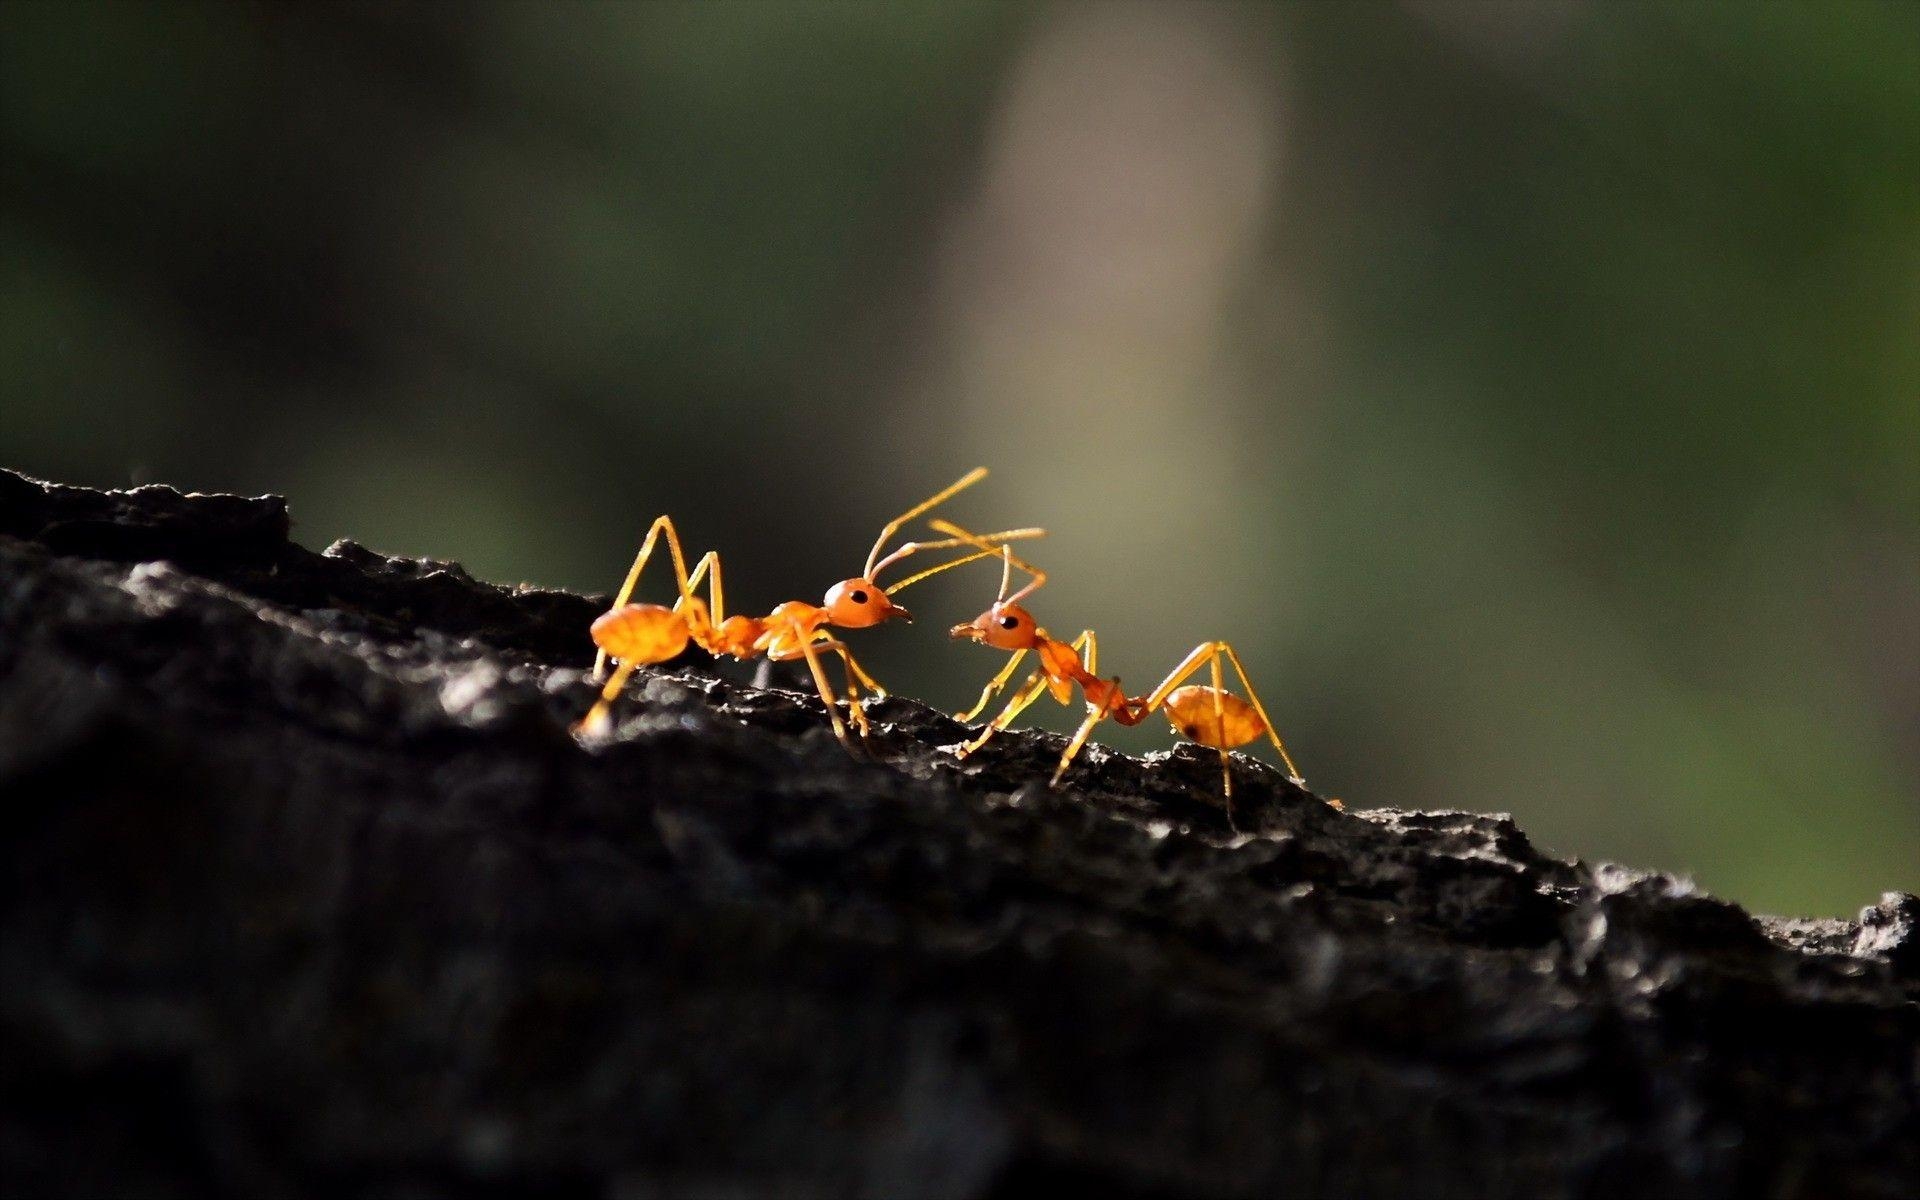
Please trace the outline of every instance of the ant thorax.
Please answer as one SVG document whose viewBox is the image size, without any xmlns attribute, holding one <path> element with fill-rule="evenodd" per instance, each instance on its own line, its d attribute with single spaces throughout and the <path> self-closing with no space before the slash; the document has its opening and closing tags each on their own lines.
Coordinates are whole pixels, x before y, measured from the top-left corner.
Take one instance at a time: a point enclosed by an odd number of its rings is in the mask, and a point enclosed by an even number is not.
<svg viewBox="0 0 1920 1200">
<path fill-rule="evenodd" d="M 756 647 L 770 656 L 791 656 L 799 653 L 802 647 L 813 640 L 821 627 L 827 623 L 827 612 L 818 606 L 795 600 L 781 603 L 764 619 L 764 627 Z"/>
</svg>

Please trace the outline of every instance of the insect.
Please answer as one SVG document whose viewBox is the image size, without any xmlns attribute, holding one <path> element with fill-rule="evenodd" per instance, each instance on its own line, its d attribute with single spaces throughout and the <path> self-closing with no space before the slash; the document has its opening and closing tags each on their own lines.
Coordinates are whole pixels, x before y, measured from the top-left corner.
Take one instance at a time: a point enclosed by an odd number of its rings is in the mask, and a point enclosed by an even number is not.
<svg viewBox="0 0 1920 1200">
<path fill-rule="evenodd" d="M 1231 813 L 1232 777 L 1229 751 L 1264 736 L 1271 740 L 1295 785 L 1305 783 L 1260 701 L 1235 650 L 1225 641 L 1206 641 L 1195 647 L 1148 695 L 1127 697 L 1117 676 L 1103 679 L 1098 673 L 1097 635 L 1089 628 L 1069 643 L 1052 638 L 1021 603 L 1046 583 L 1046 573 L 1014 556 L 1006 545 L 994 545 L 946 520 L 929 522 L 938 532 L 1002 558 L 1002 582 L 995 603 L 971 622 L 952 627 L 950 636 L 1013 652 L 1005 667 L 987 683 L 974 707 L 957 718 L 970 723 L 1005 689 L 1027 652 L 1035 653 L 1037 665 L 1008 703 L 975 739 L 955 751 L 962 760 L 975 752 L 1047 691 L 1061 704 L 1070 704 L 1076 686 L 1088 707 L 1086 717 L 1069 742 L 1050 781 L 1056 787 L 1100 720 L 1109 718 L 1124 726 L 1135 726 L 1156 710 L 1163 711 L 1178 735 L 1219 752 L 1224 796 Z M 1243 698 L 1223 687 L 1222 659 L 1229 663 L 1246 694 Z M 1210 670 L 1210 684 L 1181 686 L 1204 667 Z M 1031 577 L 1022 588 L 1009 594 L 1015 567 Z"/>
<path fill-rule="evenodd" d="M 762 617 L 726 613 L 720 555 L 709 550 L 689 573 L 681 542 L 670 516 L 655 519 L 610 609 L 591 624 L 591 636 L 598 649 L 592 678 L 600 680 L 610 659 L 618 663 L 595 704 L 575 727 L 576 734 L 604 730 L 610 709 L 635 668 L 669 661 L 693 644 L 717 656 L 723 654 L 744 660 L 763 655 L 774 661 L 805 660 L 837 737 L 851 749 L 852 745 L 821 660 L 824 653 L 836 654 L 844 664 L 846 696 L 852 721 L 864 739 L 869 727 L 859 699 L 862 688 L 881 696 L 887 692 L 857 663 L 848 647 L 828 630 L 866 628 L 894 619 L 911 620 L 908 610 L 892 601 L 892 595 L 932 575 L 994 555 L 1004 541 L 1042 536 L 1043 530 L 1028 528 L 928 542 L 907 542 L 882 557 L 886 544 L 902 526 L 985 478 L 988 470 L 978 467 L 885 525 L 858 576 L 834 584 L 818 605 L 792 599 Z M 671 606 L 629 602 L 645 568 L 661 539 L 665 540 L 675 577 L 677 597 Z M 883 588 L 875 580 L 888 567 L 918 552 L 970 546 L 974 551 Z M 707 599 L 696 593 L 705 581 Z"/>
</svg>

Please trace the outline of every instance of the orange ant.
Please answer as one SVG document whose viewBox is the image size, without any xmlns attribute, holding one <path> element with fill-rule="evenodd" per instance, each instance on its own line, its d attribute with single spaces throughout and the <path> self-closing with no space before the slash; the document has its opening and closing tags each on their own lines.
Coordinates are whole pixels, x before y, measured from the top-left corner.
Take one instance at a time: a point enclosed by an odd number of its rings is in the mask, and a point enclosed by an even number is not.
<svg viewBox="0 0 1920 1200">
<path fill-rule="evenodd" d="M 1030 528 L 930 542 L 907 542 L 882 558 L 881 552 L 900 527 L 986 477 L 987 469 L 977 468 L 884 526 L 860 575 L 833 585 L 819 606 L 796 600 L 780 604 L 764 617 L 726 614 L 720 557 L 714 550 L 704 554 L 690 574 L 672 519 L 663 515 L 654 521 L 609 610 L 593 622 L 590 635 L 598 648 L 592 678 L 599 680 L 610 657 L 618 663 L 595 705 L 575 727 L 577 734 L 604 730 L 611 706 L 636 668 L 669 661 L 691 643 L 716 656 L 725 654 L 744 661 L 763 654 L 771 661 L 805 660 L 838 739 L 852 748 L 819 656 L 823 651 L 836 653 L 844 664 L 849 712 L 863 739 L 868 735 L 868 723 L 860 703 L 861 687 L 883 697 L 887 693 L 855 660 L 845 643 L 831 636 L 827 627 L 866 628 L 896 618 L 911 621 L 909 611 L 893 602 L 890 596 L 935 574 L 994 555 L 1005 540 L 1042 536 L 1044 531 Z M 665 536 L 679 594 L 672 606 L 628 602 L 660 537 Z M 885 589 L 874 580 L 889 566 L 917 552 L 972 545 L 977 551 L 919 573 Z M 704 601 L 694 593 L 705 579 L 710 597 Z"/>
<path fill-rule="evenodd" d="M 1020 602 L 1046 584 L 1046 573 L 1014 556 L 1008 546 L 995 544 L 940 518 L 929 523 L 942 534 L 1002 558 L 1002 583 L 994 604 L 970 623 L 953 626 L 949 635 L 1014 653 L 1004 667 L 984 688 L 976 705 L 957 719 L 972 722 L 1007 685 L 1027 651 L 1035 652 L 1038 665 L 1007 705 L 977 737 L 954 752 L 961 760 L 971 755 L 1047 691 L 1061 704 L 1069 704 L 1077 685 L 1087 705 L 1087 715 L 1062 754 L 1049 785 L 1056 787 L 1100 720 L 1110 718 L 1124 726 L 1135 726 L 1157 709 L 1164 711 L 1178 735 L 1219 752 L 1225 799 L 1232 813 L 1232 779 L 1229 751 L 1266 735 L 1273 743 L 1295 785 L 1305 784 L 1261 703 L 1235 650 L 1224 641 L 1207 641 L 1195 647 L 1152 692 L 1140 697 L 1127 697 L 1117 676 L 1103 679 L 1098 675 L 1096 634 L 1089 628 L 1068 644 L 1050 637 Z M 1223 688 L 1221 659 L 1228 660 L 1246 693 L 1245 699 Z M 1211 669 L 1211 685 L 1180 686 L 1204 665 Z M 1008 595 L 1015 567 L 1031 576 L 1025 586 Z"/>
</svg>

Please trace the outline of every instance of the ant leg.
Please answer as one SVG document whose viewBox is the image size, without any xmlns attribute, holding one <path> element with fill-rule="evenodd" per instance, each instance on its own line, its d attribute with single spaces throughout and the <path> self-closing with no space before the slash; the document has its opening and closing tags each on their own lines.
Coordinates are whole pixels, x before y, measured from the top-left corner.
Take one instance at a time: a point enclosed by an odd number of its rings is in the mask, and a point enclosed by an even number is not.
<svg viewBox="0 0 1920 1200">
<path fill-rule="evenodd" d="M 674 602 L 673 611 L 684 615 L 692 642 L 711 653 L 718 653 L 716 630 L 725 617 L 721 561 L 717 551 L 707 551 L 686 579 L 681 597 Z M 704 602 L 695 594 L 703 580 L 709 584 L 709 601 Z"/>
<path fill-rule="evenodd" d="M 669 516 L 663 514 L 654 521 L 609 610 L 616 610 L 628 603 L 659 538 L 664 534 L 667 540 L 681 596 L 687 600 L 693 599 L 683 552 L 677 533 Z M 602 648 L 596 655 L 592 678 L 598 680 L 603 674 L 608 656 Z"/>
<path fill-rule="evenodd" d="M 958 752 L 957 757 L 964 759 L 978 750 L 999 731 L 1003 729 L 1047 690 L 1048 681 L 1044 672 L 1035 670 L 1022 685 L 1022 689 L 1000 714 L 995 717 L 981 734 Z"/>
<path fill-rule="evenodd" d="M 820 697 L 824 705 L 836 738 L 851 752 L 855 750 L 837 710 L 837 700 L 824 672 L 813 643 L 807 642 L 801 644 L 800 650 L 806 661 Z"/>
<path fill-rule="evenodd" d="M 1211 675 L 1212 699 L 1216 730 L 1225 729 L 1222 673 L 1219 653 L 1214 653 L 1209 658 Z M 1230 752 L 1223 746 L 1217 748 L 1220 758 L 1223 780 L 1223 793 L 1230 823 L 1233 815 L 1232 782 Z"/>
<path fill-rule="evenodd" d="M 725 620 L 724 593 L 720 556 L 717 551 L 708 551 L 698 562 L 688 577 L 685 598 L 676 604 L 676 608 L 689 602 L 698 603 L 697 598 L 693 594 L 699 587 L 703 579 L 709 576 L 709 598 L 707 607 L 712 625 L 717 625 Z"/>
<path fill-rule="evenodd" d="M 597 702 L 573 728 L 574 733 L 592 733 L 602 731 L 607 723 L 607 714 L 613 702 L 621 693 L 628 679 L 639 664 L 634 661 L 621 661 L 605 685 Z"/>
<path fill-rule="evenodd" d="M 1206 642 L 1194 648 L 1163 680 L 1143 701 L 1142 719 L 1163 705 L 1167 697 L 1206 662 L 1210 656 L 1215 656 L 1218 643 Z"/>
<path fill-rule="evenodd" d="M 983 689 L 976 705 L 963 713 L 955 714 L 955 719 L 964 723 L 974 721 L 995 696 L 1004 690 L 1027 651 L 1023 649 L 1015 652 L 1010 658 L 1001 671 L 993 677 Z"/>
<path fill-rule="evenodd" d="M 1217 642 L 1218 651 L 1227 657 L 1247 694 L 1251 703 L 1265 725 L 1268 735 L 1287 768 L 1292 782 L 1304 788 L 1306 782 L 1293 762 L 1234 650 L 1227 642 Z"/>
<path fill-rule="evenodd" d="M 1049 787 L 1057 787 L 1067 770 L 1071 762 L 1083 748 L 1093 729 L 1105 714 L 1090 705 L 1087 717 L 1076 731 L 1065 750 L 1049 783 Z"/>
<path fill-rule="evenodd" d="M 761 664 L 763 669 L 772 663 L 805 659 L 819 695 L 826 708 L 837 737 L 851 749 L 838 710 L 839 700 L 826 680 L 824 669 L 818 657 L 819 650 L 833 650 L 850 663 L 850 653 L 844 643 L 833 639 L 802 642 L 798 647 L 768 654 Z M 858 705 L 858 687 L 853 672 L 848 672 L 849 709 L 865 738 L 866 734 L 864 713 Z"/>
<path fill-rule="evenodd" d="M 848 649 L 843 648 L 841 652 L 850 674 L 858 680 L 862 686 L 877 696 L 884 697 L 889 695 L 888 690 L 874 679 L 856 662 Z"/>
<path fill-rule="evenodd" d="M 1089 705 L 1088 716 L 1077 730 L 1064 752 L 1049 783 L 1049 787 L 1057 787 L 1072 761 L 1083 748 L 1093 729 L 1105 714 Z M 1082 655 L 1082 663 L 1088 673 L 1097 675 L 1097 636 L 1094 630 L 1086 629 L 1071 642 L 1071 647 Z"/>
<path fill-rule="evenodd" d="M 846 673 L 846 695 L 849 712 L 864 743 L 870 736 L 870 726 L 864 712 L 863 698 L 860 691 L 859 676 L 864 675 L 848 651 L 843 648 L 839 651 Z"/>
<path fill-rule="evenodd" d="M 814 643 L 816 648 L 833 650 L 842 660 L 846 676 L 846 698 L 849 708 L 849 713 L 864 743 L 870 735 L 870 728 L 861 703 L 861 682 L 865 681 L 881 695 L 885 694 L 858 665 L 847 646 L 838 640 L 827 640 Z"/>
</svg>

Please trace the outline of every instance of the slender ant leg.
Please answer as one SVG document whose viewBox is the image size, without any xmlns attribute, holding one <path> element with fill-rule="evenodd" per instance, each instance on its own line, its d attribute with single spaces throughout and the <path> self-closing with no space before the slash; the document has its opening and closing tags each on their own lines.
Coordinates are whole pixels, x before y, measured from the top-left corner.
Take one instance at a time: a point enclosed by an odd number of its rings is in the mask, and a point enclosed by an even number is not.
<svg viewBox="0 0 1920 1200">
<path fill-rule="evenodd" d="M 693 597 L 681 544 L 670 516 L 662 515 L 653 522 L 609 610 L 618 610 L 628 603 L 659 538 L 664 534 L 667 541 L 680 594 L 683 600 L 691 601 Z M 606 650 L 600 649 L 596 656 L 592 677 L 596 681 L 602 677 L 608 657 Z"/>
</svg>

